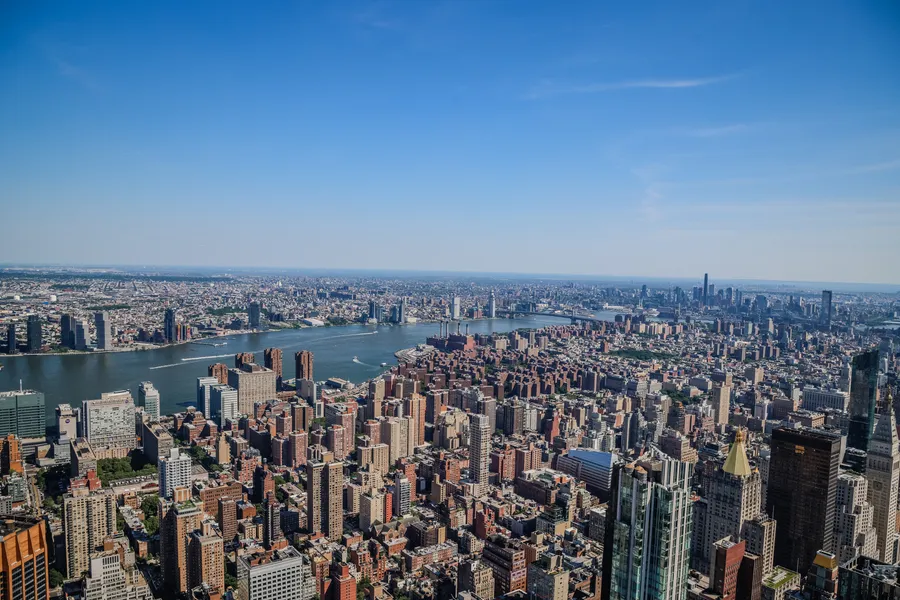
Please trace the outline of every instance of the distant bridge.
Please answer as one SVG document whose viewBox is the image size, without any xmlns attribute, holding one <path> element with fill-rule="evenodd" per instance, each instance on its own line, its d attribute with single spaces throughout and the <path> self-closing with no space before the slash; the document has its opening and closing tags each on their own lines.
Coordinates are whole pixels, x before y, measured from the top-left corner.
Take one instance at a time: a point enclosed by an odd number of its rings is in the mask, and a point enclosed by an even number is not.
<svg viewBox="0 0 900 600">
<path fill-rule="evenodd" d="M 602 322 L 606 320 L 592 316 L 586 316 L 577 314 L 573 312 L 568 314 L 549 312 L 540 312 L 516 310 L 497 309 L 497 314 L 512 317 L 518 315 L 533 316 L 552 317 L 568 319 L 574 324 L 578 322 Z"/>
</svg>

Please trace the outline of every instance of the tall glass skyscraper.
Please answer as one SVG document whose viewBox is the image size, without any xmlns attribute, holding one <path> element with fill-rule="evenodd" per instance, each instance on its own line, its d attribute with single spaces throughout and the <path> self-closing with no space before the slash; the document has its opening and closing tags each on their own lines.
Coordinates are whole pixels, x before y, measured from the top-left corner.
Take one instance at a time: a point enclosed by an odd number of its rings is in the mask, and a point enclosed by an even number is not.
<svg viewBox="0 0 900 600">
<path fill-rule="evenodd" d="M 869 443 L 874 429 L 877 399 L 878 363 L 878 349 L 873 349 L 853 357 L 852 365 L 852 375 L 849 408 L 850 418 L 848 428 L 847 446 L 868 452 Z"/>
<path fill-rule="evenodd" d="M 611 571 L 603 577 L 610 577 L 610 600 L 623 600 L 684 597 L 687 587 L 692 529 L 692 505 L 690 483 L 693 465 L 670 458 L 654 448 L 651 452 L 653 456 L 624 466 L 620 471 L 614 496 L 611 501 L 615 506 L 615 516 L 612 524 Z"/>
</svg>

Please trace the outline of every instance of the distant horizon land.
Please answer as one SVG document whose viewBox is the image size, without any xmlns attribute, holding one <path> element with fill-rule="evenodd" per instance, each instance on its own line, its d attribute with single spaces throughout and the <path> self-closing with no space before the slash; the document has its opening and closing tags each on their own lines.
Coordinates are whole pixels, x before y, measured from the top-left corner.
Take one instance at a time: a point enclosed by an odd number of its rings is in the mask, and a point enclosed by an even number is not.
<svg viewBox="0 0 900 600">
<path fill-rule="evenodd" d="M 638 285 L 649 283 L 695 284 L 702 283 L 703 273 L 696 278 L 684 276 L 626 275 L 584 273 L 535 273 L 511 271 L 480 271 L 439 269 L 433 270 L 377 268 L 267 267 L 257 266 L 120 264 L 36 263 L 12 263 L 0 262 L 0 269 L 7 271 L 39 269 L 78 270 L 113 270 L 128 274 L 187 275 L 255 275 L 320 276 L 327 275 L 410 278 L 415 277 L 443 278 L 452 277 L 472 277 L 494 279 L 550 279 L 559 281 L 600 282 L 626 282 Z M 895 293 L 900 294 L 900 283 L 872 282 L 761 279 L 744 277 L 722 277 L 710 276 L 710 281 L 718 286 L 723 284 L 740 285 L 771 285 L 783 287 L 807 287 L 845 291 Z"/>
</svg>

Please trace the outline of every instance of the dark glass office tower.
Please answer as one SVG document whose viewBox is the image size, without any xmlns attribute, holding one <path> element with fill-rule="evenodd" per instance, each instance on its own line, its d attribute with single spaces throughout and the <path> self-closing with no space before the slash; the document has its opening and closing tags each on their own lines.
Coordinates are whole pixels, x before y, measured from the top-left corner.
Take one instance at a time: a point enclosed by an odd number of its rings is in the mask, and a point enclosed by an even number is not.
<svg viewBox="0 0 900 600">
<path fill-rule="evenodd" d="M 13 322 L 7 325 L 7 354 L 15 354 L 17 351 L 17 345 L 16 326 Z"/>
<path fill-rule="evenodd" d="M 879 354 L 877 349 L 873 349 L 853 357 L 852 363 L 852 373 L 849 408 L 850 417 L 848 429 L 847 446 L 867 452 L 874 427 L 877 397 L 878 361 Z"/>
<path fill-rule="evenodd" d="M 40 352 L 42 345 L 42 338 L 41 321 L 39 315 L 29 315 L 27 319 L 27 351 L 30 353 L 35 353 Z"/>
<path fill-rule="evenodd" d="M 775 545 L 775 563 L 800 573 L 806 573 L 819 550 L 833 552 L 833 527 L 835 512 L 841 441 L 840 436 L 822 430 L 807 428 L 798 429 L 778 428 L 773 431 L 771 441 L 771 454 L 767 495 L 767 511 L 777 522 Z"/>
<path fill-rule="evenodd" d="M 60 345 L 69 348 L 75 348 L 75 321 L 71 314 L 62 314 L 60 320 Z"/>
</svg>

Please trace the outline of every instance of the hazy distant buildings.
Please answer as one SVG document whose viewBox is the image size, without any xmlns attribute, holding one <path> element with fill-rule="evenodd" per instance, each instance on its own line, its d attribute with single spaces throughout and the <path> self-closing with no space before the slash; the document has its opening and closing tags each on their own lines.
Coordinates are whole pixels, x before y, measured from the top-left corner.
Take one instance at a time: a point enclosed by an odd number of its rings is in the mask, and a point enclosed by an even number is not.
<svg viewBox="0 0 900 600">
<path fill-rule="evenodd" d="M 140 382 L 138 393 L 138 405 L 143 408 L 145 414 L 153 421 L 159 420 L 160 416 L 160 395 L 158 391 L 150 381 Z"/>
<path fill-rule="evenodd" d="M 96 312 L 94 316 L 95 320 L 95 327 L 97 338 L 96 348 L 99 350 L 112 350 L 112 344 L 111 327 L 110 325 L 108 312 Z"/>
<path fill-rule="evenodd" d="M 832 321 L 832 291 L 828 290 L 822 290 L 822 299 L 820 313 L 820 319 L 822 324 L 826 326 L 830 326 Z"/>
<path fill-rule="evenodd" d="M 704 276 L 702 292 L 702 302 L 704 306 L 709 306 L 709 288 L 708 273 L 705 273 Z"/>
</svg>

